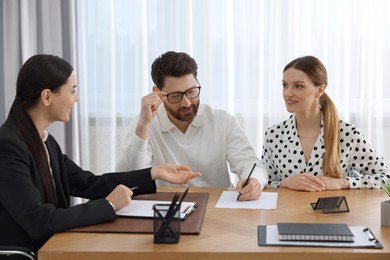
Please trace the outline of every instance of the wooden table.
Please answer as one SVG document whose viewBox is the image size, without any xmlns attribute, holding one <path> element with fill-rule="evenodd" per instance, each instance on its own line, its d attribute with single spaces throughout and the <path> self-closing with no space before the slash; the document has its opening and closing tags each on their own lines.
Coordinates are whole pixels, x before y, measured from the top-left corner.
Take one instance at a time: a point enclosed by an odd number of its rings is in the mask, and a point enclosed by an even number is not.
<svg viewBox="0 0 390 260">
<path fill-rule="evenodd" d="M 380 223 L 380 202 L 389 199 L 386 193 L 381 190 L 352 190 L 317 192 L 308 193 L 283 189 L 266 189 L 265 191 L 279 192 L 277 210 L 223 209 L 214 207 L 223 189 L 219 188 L 190 188 L 190 192 L 209 192 L 210 196 L 202 229 L 200 235 L 182 235 L 178 244 L 154 244 L 152 234 L 92 233 L 77 233 L 67 232 L 56 234 L 39 250 L 38 255 L 39 260 L 54 259 L 76 259 L 80 260 L 89 259 L 141 259 L 222 259 L 226 260 L 263 259 L 283 259 L 296 260 L 313 259 L 317 260 L 324 259 L 370 259 L 390 259 L 390 227 L 382 227 Z M 266 247 L 258 246 L 257 239 L 257 226 L 261 224 L 274 225 L 278 222 L 336 222 L 359 226 L 369 226 L 384 246 L 383 249 L 332 248 L 310 247 Z M 318 197 L 336 196 L 345 195 L 350 209 L 350 213 L 324 214 L 320 211 L 313 211 L 308 203 L 317 201 Z M 183 187 L 179 188 L 167 187 L 160 187 L 158 191 L 184 191 Z"/>
</svg>

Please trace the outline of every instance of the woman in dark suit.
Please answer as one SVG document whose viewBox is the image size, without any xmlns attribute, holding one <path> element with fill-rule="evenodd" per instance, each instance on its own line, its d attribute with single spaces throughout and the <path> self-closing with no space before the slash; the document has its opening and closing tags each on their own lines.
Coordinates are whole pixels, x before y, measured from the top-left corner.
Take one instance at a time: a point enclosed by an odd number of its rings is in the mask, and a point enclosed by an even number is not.
<svg viewBox="0 0 390 260">
<path fill-rule="evenodd" d="M 84 171 L 63 153 L 55 139 L 45 129 L 55 121 L 69 122 L 72 107 L 78 99 L 75 76 L 72 66 L 61 58 L 50 55 L 36 55 L 27 60 L 20 70 L 17 81 L 17 92 L 6 122 L 0 127 L 0 245 L 29 247 L 36 252 L 53 234 L 67 229 L 114 220 L 117 216 L 115 212 L 130 204 L 133 193 L 129 188 L 139 186 L 134 194 L 154 193 L 156 189 L 154 180 L 160 179 L 173 183 L 187 183 L 190 179 L 200 176 L 200 172 L 192 172 L 187 166 L 166 165 L 124 173 L 108 173 L 97 177 L 89 171 Z M 82 197 L 91 200 L 86 203 L 70 207 L 70 196 Z"/>
<path fill-rule="evenodd" d="M 267 168 L 269 175 L 268 187 L 283 187 L 295 190 L 313 191 L 334 190 L 353 188 L 380 188 L 390 177 L 389 169 L 385 164 L 383 158 L 378 156 L 361 133 L 352 125 L 340 120 L 335 105 L 325 91 L 327 87 L 327 70 L 320 60 L 312 56 L 306 56 L 295 59 L 285 66 L 283 73 L 283 96 L 288 113 L 292 113 L 290 118 L 281 123 L 272 126 L 266 131 L 262 157 L 262 163 Z"/>
</svg>

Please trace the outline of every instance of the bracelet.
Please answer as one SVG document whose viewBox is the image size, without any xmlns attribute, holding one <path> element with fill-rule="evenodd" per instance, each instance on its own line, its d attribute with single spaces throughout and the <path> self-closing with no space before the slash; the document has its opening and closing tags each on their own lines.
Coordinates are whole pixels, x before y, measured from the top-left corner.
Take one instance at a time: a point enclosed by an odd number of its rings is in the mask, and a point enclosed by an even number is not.
<svg viewBox="0 0 390 260">
<path fill-rule="evenodd" d="M 107 200 L 108 202 L 112 207 L 114 211 L 116 211 L 115 208 L 114 204 L 111 202 Z"/>
</svg>

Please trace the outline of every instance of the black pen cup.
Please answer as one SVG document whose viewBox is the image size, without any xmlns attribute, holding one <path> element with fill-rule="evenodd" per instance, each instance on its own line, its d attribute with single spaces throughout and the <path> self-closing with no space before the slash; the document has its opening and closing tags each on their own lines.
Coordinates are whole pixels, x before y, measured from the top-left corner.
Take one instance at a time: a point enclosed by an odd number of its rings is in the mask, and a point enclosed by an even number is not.
<svg viewBox="0 0 390 260">
<path fill-rule="evenodd" d="M 170 204 L 155 204 L 153 207 L 154 214 L 153 219 L 153 223 L 154 243 L 178 243 L 180 238 L 180 207 L 178 204 L 174 211 L 171 207 L 170 209 Z"/>
</svg>

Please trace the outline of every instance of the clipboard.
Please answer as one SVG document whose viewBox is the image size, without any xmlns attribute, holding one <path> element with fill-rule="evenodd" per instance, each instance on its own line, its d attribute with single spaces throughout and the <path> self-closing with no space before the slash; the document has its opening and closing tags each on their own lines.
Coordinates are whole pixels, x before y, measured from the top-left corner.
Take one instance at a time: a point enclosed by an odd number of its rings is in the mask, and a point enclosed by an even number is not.
<svg viewBox="0 0 390 260">
<path fill-rule="evenodd" d="M 171 201 L 153 200 L 133 200 L 130 205 L 116 212 L 117 216 L 124 217 L 147 218 L 153 218 L 153 206 L 157 204 L 165 204 Z M 187 219 L 197 208 L 198 206 L 196 202 L 182 202 L 180 214 L 180 219 L 183 221 Z"/>
<path fill-rule="evenodd" d="M 67 230 L 67 232 L 85 232 L 108 233 L 142 233 L 153 234 L 153 218 L 141 218 L 119 217 L 114 221 L 104 223 L 80 227 Z M 186 197 L 186 201 L 191 201 L 196 203 L 198 207 L 186 220 L 181 222 L 181 234 L 185 234 L 196 235 L 200 234 L 202 227 L 207 206 L 208 203 L 209 193 L 197 192 L 189 192 Z M 138 200 L 171 201 L 174 194 L 174 192 L 158 192 L 154 194 L 139 195 L 133 198 L 133 201 Z"/>
<path fill-rule="evenodd" d="M 370 228 L 362 226 L 351 226 L 349 227 L 355 236 L 355 241 L 346 243 L 347 242 L 330 242 L 308 241 L 282 241 L 278 240 L 278 230 L 276 225 L 258 225 L 258 246 L 283 246 L 318 247 L 348 248 L 363 248 L 382 249 L 383 246 L 373 233 Z"/>
</svg>

